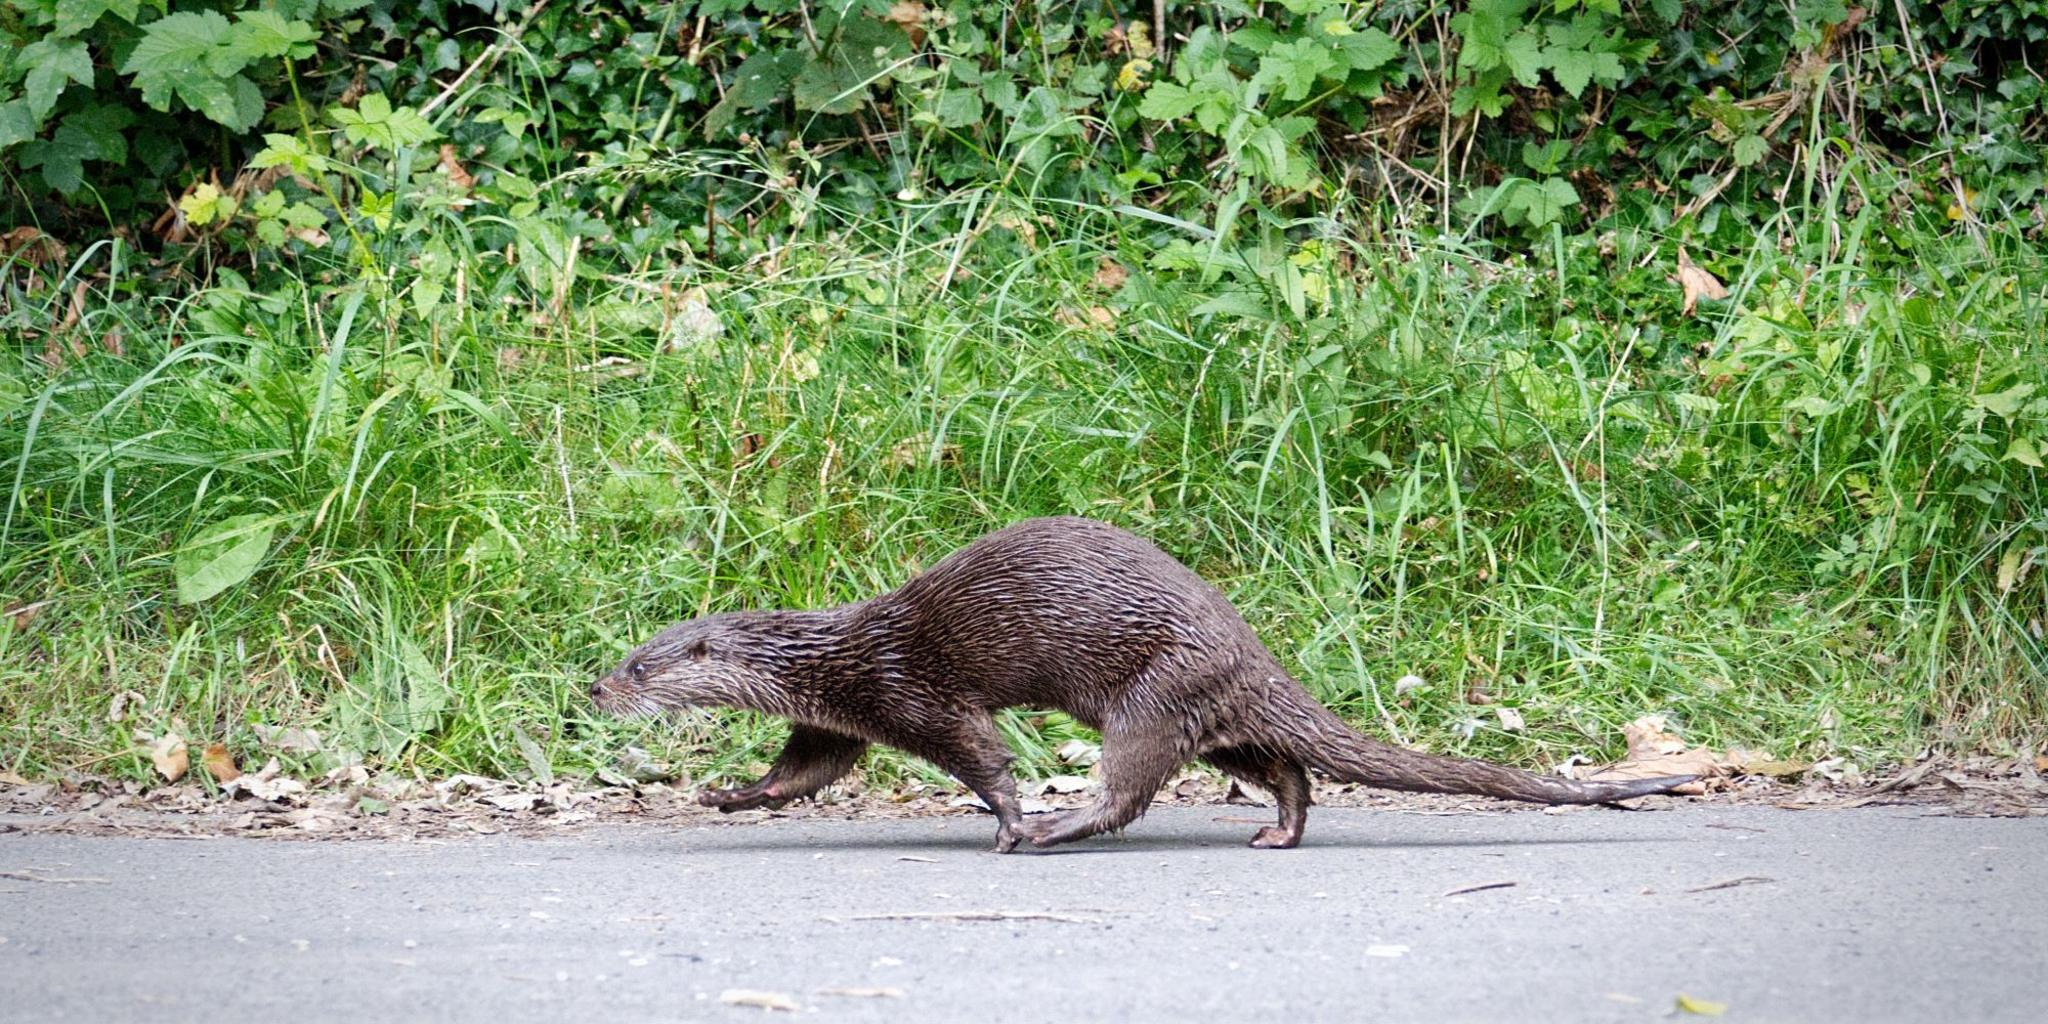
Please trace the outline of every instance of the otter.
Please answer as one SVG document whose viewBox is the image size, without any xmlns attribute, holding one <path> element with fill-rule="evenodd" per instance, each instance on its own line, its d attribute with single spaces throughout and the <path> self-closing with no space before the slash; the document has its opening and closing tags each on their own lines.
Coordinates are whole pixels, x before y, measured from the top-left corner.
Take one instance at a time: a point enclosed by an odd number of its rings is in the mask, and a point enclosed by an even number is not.
<svg viewBox="0 0 2048 1024">
<path fill-rule="evenodd" d="M 1186 763 L 1199 759 L 1274 796 L 1279 820 L 1251 838 L 1253 848 L 1291 848 L 1300 843 L 1310 802 L 1309 767 L 1342 781 L 1406 791 L 1476 794 L 1538 803 L 1604 803 L 1666 791 L 1694 779 L 1689 775 L 1611 782 L 1568 781 L 1471 759 L 1426 754 L 1385 744 L 1355 732 L 1289 675 L 1223 593 L 1152 543 L 1114 526 L 1081 517 L 1025 520 L 979 538 L 897 588 L 874 598 L 823 610 L 733 612 L 686 620 L 664 629 L 589 688 L 594 703 L 609 714 L 655 714 L 692 705 L 743 708 L 791 719 L 789 740 L 765 775 L 748 785 L 701 793 L 699 802 L 727 811 L 775 807 L 812 795 L 850 771 L 870 743 L 886 744 L 933 762 L 968 786 L 998 817 L 995 851 L 1052 846 L 1123 828 L 1140 818 L 1161 786 Z M 1101 794 L 1089 807 L 1025 817 L 1020 810 L 1008 749 L 991 714 L 1009 706 L 1057 708 L 1101 732 Z"/>
</svg>

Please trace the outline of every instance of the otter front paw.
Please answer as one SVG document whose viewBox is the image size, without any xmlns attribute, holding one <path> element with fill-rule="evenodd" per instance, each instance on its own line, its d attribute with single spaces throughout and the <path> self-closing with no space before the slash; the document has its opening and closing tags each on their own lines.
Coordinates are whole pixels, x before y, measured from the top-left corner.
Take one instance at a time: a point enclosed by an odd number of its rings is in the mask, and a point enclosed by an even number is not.
<svg viewBox="0 0 2048 1024">
<path fill-rule="evenodd" d="M 1250 841 L 1249 847 L 1265 849 L 1289 849 L 1297 846 L 1300 839 L 1300 833 L 1289 831 L 1277 826 L 1267 826 L 1260 829 Z"/>
<path fill-rule="evenodd" d="M 778 809 L 787 802 L 774 795 L 772 788 L 760 783 L 747 786 L 699 792 L 697 799 L 701 805 L 716 808 L 723 813 L 730 813 L 761 808 Z"/>
</svg>

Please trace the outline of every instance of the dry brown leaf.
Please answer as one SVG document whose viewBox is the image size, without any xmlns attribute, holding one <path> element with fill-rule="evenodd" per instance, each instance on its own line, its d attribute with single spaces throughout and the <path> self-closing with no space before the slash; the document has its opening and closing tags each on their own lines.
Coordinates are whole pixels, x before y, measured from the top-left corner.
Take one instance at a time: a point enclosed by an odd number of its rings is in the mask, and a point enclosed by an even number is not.
<svg viewBox="0 0 2048 1024">
<path fill-rule="evenodd" d="M 1091 306 L 1083 311 L 1062 308 L 1054 313 L 1054 321 L 1064 326 L 1078 328 L 1099 328 L 1104 329 L 1115 326 L 1118 314 L 1108 308 L 1100 306 Z"/>
<path fill-rule="evenodd" d="M 34 227 L 24 225 L 12 229 L 0 235 L 0 255 L 18 256 L 21 261 L 30 264 L 62 263 L 66 254 L 66 248 L 54 238 Z"/>
<path fill-rule="evenodd" d="M 1074 775 L 1056 775 L 1046 778 L 1040 785 L 1039 793 L 1068 794 L 1084 792 L 1094 787 L 1096 782 L 1086 777 Z"/>
<path fill-rule="evenodd" d="M 1128 279 L 1129 273 L 1121 264 L 1107 257 L 1102 257 L 1092 278 L 1093 286 L 1103 291 L 1114 291 L 1122 287 Z"/>
<path fill-rule="evenodd" d="M 1695 314 L 1697 304 L 1700 299 L 1719 300 L 1727 298 L 1730 293 L 1715 276 L 1692 262 L 1685 248 L 1681 246 L 1678 250 L 1677 272 L 1670 280 L 1680 286 L 1683 294 L 1682 314 L 1690 316 Z"/>
<path fill-rule="evenodd" d="M 210 776 L 217 782 L 224 783 L 234 780 L 242 775 L 232 755 L 222 743 L 212 743 L 207 746 L 202 755 L 202 765 Z"/>
<path fill-rule="evenodd" d="M 252 728 L 265 746 L 282 753 L 316 753 L 322 749 L 320 737 L 316 730 L 306 728 L 284 727 L 256 724 Z"/>
<path fill-rule="evenodd" d="M 926 35 L 923 25 L 927 11 L 926 5 L 916 0 L 898 0 L 889 9 L 885 20 L 895 24 L 906 32 L 913 47 L 922 46 Z"/>
<path fill-rule="evenodd" d="M 52 602 L 46 601 L 11 605 L 0 612 L 12 618 L 14 629 L 18 632 L 25 630 L 39 613 Z"/>
<path fill-rule="evenodd" d="M 26 778 L 11 770 L 0 770 L 0 785 L 19 786 L 26 786 L 31 785 Z"/>
<path fill-rule="evenodd" d="M 173 732 L 157 738 L 151 745 L 151 759 L 157 771 L 167 781 L 174 782 L 183 777 L 189 768 L 190 761 L 186 741 Z"/>
<path fill-rule="evenodd" d="M 2034 757 L 2033 762 L 2036 770 L 2042 772 L 2048 772 L 2048 755 L 2042 755 Z"/>
<path fill-rule="evenodd" d="M 768 991 L 743 989 L 727 989 L 720 994 L 719 1001 L 727 1005 L 755 1007 L 773 1011 L 795 1012 L 803 1008 L 792 997 L 784 993 Z"/>
<path fill-rule="evenodd" d="M 1628 754 L 1622 761 L 1584 776 L 1587 781 L 1622 781 L 1676 775 L 1698 775 L 1699 779 L 1673 789 L 1672 793 L 1698 795 L 1706 792 L 1706 781 L 1725 773 L 1722 755 L 1706 748 L 1688 748 L 1682 739 L 1666 730 L 1666 721 L 1660 716 L 1651 715 L 1638 718 L 1623 729 L 1628 742 Z"/>
<path fill-rule="evenodd" d="M 451 183 L 457 187 L 466 191 L 474 187 L 477 180 L 463 165 L 453 144 L 444 143 L 439 147 L 440 167 L 447 175 Z"/>
<path fill-rule="evenodd" d="M 245 795 L 272 802 L 286 801 L 290 798 L 304 794 L 307 788 L 301 781 L 281 776 L 281 764 L 274 756 L 268 760 L 262 769 L 255 773 L 241 775 L 223 784 L 223 791 L 231 797 Z"/>
</svg>

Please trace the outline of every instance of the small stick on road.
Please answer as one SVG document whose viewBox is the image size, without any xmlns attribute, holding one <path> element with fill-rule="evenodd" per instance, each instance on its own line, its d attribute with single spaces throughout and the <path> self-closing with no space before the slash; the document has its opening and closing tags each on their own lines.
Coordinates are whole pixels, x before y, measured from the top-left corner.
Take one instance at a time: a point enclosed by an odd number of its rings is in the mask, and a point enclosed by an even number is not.
<svg viewBox="0 0 2048 1024">
<path fill-rule="evenodd" d="M 832 922 L 884 920 L 931 921 L 1002 921 L 1037 920 L 1077 924 L 1100 923 L 1100 918 L 1057 912 L 993 910 L 942 912 L 903 912 L 822 917 L 821 920 Z"/>
<path fill-rule="evenodd" d="M 1479 884 L 1455 889 L 1444 892 L 1441 896 L 1446 897 L 1482 891 L 1516 886 L 1519 882 L 1512 880 Z"/>
<path fill-rule="evenodd" d="M 1682 890 L 1686 893 L 1698 893 L 1731 888 L 1747 885 L 1773 883 L 1775 879 L 1764 876 L 1741 876 L 1693 888 Z"/>
</svg>

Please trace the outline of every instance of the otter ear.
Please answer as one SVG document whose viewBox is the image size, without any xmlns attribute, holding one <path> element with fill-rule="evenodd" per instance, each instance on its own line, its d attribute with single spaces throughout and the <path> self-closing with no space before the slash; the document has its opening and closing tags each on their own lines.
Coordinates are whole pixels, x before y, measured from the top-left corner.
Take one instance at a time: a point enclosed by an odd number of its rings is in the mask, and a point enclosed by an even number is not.
<svg viewBox="0 0 2048 1024">
<path fill-rule="evenodd" d="M 710 649 L 708 639 L 699 639 L 687 648 L 687 655 L 694 660 L 701 660 L 708 656 Z"/>
</svg>

